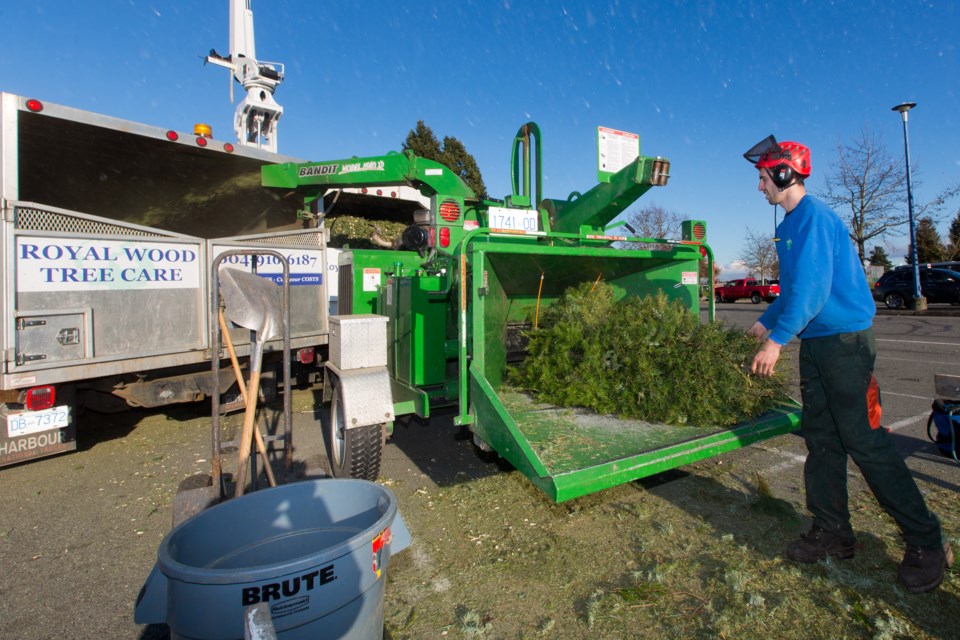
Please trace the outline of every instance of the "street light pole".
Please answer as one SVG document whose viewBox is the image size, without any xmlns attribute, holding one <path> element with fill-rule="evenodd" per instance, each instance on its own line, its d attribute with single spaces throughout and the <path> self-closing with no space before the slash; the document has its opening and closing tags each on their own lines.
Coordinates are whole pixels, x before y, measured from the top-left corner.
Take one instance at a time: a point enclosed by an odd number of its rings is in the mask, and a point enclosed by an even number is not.
<svg viewBox="0 0 960 640">
<path fill-rule="evenodd" d="M 911 249 L 911 256 L 913 268 L 914 296 L 913 306 L 915 310 L 923 310 L 927 309 L 926 300 L 921 294 L 915 223 L 913 213 L 913 201 L 908 132 L 908 111 L 917 106 L 915 102 L 905 102 L 891 108 L 900 113 L 902 118 L 904 135 L 908 205 L 909 232 Z"/>
</svg>

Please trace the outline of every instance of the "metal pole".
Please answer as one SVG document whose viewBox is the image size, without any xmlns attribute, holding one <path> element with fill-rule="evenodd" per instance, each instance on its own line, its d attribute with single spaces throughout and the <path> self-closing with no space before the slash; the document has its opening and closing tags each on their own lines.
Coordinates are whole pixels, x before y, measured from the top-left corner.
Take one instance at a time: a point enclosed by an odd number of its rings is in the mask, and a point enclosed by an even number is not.
<svg viewBox="0 0 960 640">
<path fill-rule="evenodd" d="M 892 107 L 892 110 L 897 111 L 901 114 L 903 124 L 905 151 L 908 204 L 909 231 L 911 250 L 911 257 L 913 268 L 914 294 L 914 308 L 925 308 L 926 306 L 921 294 L 915 223 L 913 213 L 912 181 L 909 150 L 908 125 L 908 111 L 915 107 L 917 103 L 906 102 Z"/>
</svg>

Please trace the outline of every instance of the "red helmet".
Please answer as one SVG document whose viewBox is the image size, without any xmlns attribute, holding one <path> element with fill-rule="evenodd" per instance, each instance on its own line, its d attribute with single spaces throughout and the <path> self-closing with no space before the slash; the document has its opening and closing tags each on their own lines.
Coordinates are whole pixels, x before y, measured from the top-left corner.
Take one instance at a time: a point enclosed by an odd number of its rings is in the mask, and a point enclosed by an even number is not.
<svg viewBox="0 0 960 640">
<path fill-rule="evenodd" d="M 745 158 L 757 168 L 768 168 L 773 169 L 782 165 L 791 169 L 798 175 L 808 177 L 811 172 L 811 158 L 809 148 L 796 142 L 787 142 L 778 143 L 772 134 L 744 154 Z"/>
</svg>

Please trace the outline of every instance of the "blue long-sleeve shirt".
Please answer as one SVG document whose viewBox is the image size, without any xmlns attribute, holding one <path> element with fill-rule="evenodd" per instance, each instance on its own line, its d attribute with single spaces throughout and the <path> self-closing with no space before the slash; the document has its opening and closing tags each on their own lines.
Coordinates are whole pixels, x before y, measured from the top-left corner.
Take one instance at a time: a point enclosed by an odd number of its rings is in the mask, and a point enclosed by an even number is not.
<svg viewBox="0 0 960 640">
<path fill-rule="evenodd" d="M 771 332 L 769 338 L 784 346 L 795 337 L 813 338 L 863 330 L 870 327 L 875 313 L 875 304 L 863 269 L 845 224 L 835 212 L 817 198 L 806 194 L 796 208 L 787 214 L 777 229 L 777 251 L 779 262 L 780 295 L 759 318 L 759 322 Z"/>
</svg>

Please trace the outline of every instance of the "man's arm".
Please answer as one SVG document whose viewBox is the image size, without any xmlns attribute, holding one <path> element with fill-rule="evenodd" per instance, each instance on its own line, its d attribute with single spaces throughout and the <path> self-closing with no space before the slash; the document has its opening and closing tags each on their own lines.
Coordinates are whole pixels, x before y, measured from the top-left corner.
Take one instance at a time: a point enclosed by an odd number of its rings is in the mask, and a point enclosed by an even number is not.
<svg viewBox="0 0 960 640">
<path fill-rule="evenodd" d="M 763 339 L 768 331 L 766 327 L 762 322 L 758 320 L 752 327 L 748 330 L 747 335 L 756 339 L 759 341 Z"/>
</svg>

